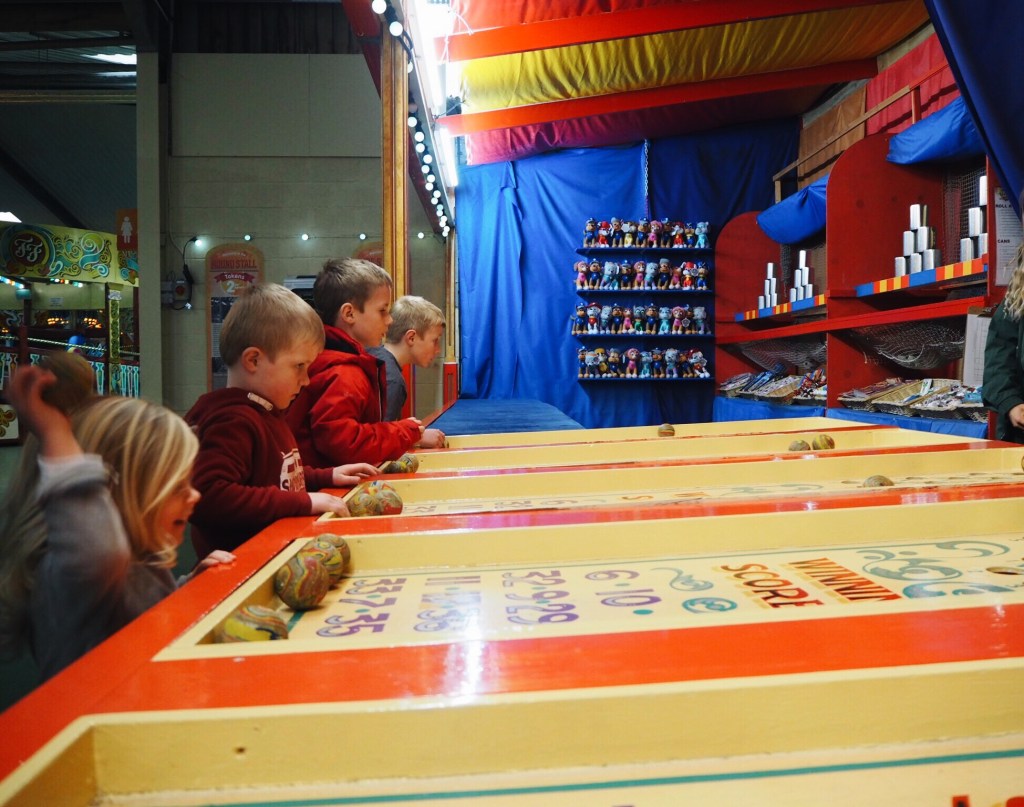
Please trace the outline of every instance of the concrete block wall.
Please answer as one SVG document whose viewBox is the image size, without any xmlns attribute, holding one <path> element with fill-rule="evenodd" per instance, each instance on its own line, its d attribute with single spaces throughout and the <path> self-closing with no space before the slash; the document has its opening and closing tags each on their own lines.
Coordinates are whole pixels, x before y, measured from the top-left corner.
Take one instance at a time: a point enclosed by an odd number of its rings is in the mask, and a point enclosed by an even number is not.
<svg viewBox="0 0 1024 807">
<path fill-rule="evenodd" d="M 191 310 L 162 310 L 164 401 L 182 414 L 207 390 L 210 355 L 209 311 L 205 253 L 216 245 L 241 242 L 247 232 L 265 257 L 265 280 L 281 283 L 288 276 L 315 275 L 326 258 L 354 254 L 364 243 L 358 235 L 365 232 L 368 242 L 381 240 L 380 105 L 361 56 L 285 56 L 265 57 L 191 54 L 178 59 L 172 79 L 170 119 L 171 151 L 166 171 L 167 231 L 162 248 L 162 276 L 168 280 L 180 276 L 185 261 L 196 280 Z M 411 291 L 444 306 L 444 244 L 433 235 L 418 199 L 412 197 L 409 210 Z M 441 407 L 441 361 L 433 368 L 415 371 L 416 414 L 422 418 Z M 201 248 L 187 242 L 194 235 L 204 239 Z M 207 77 L 216 74 L 221 80 L 212 84 Z M 288 109 L 287 119 L 273 112 Z"/>
</svg>

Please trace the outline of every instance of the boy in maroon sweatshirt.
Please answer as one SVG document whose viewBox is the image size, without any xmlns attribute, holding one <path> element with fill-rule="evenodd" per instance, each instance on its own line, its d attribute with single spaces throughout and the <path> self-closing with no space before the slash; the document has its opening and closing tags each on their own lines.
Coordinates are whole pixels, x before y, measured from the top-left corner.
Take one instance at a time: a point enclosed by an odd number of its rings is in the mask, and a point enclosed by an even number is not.
<svg viewBox="0 0 1024 807">
<path fill-rule="evenodd" d="M 284 419 L 284 412 L 309 380 L 308 369 L 324 346 L 322 324 L 307 303 L 285 287 L 271 283 L 252 286 L 234 303 L 222 325 L 219 344 L 221 357 L 227 366 L 227 387 L 201 396 L 185 417 L 201 441 L 191 484 L 203 495 L 191 518 L 191 538 L 198 557 L 204 557 L 214 549 L 231 550 L 280 518 L 333 512 L 348 515 L 343 499 L 318 490 L 325 487 L 353 485 L 378 470 L 366 464 L 331 467 L 303 467 L 293 434 Z"/>
<path fill-rule="evenodd" d="M 384 363 L 365 349 L 380 346 L 391 320 L 392 280 L 383 268 L 369 261 L 351 258 L 329 259 L 314 282 L 314 306 L 322 321 L 327 346 L 309 369 L 310 385 L 301 392 L 288 412 L 287 421 L 296 437 L 303 462 L 313 466 L 359 461 L 375 465 L 397 458 L 414 446 L 435 447 L 443 443 L 444 435 L 433 429 L 424 430 L 420 420 L 413 417 L 386 423 L 386 372 Z"/>
</svg>

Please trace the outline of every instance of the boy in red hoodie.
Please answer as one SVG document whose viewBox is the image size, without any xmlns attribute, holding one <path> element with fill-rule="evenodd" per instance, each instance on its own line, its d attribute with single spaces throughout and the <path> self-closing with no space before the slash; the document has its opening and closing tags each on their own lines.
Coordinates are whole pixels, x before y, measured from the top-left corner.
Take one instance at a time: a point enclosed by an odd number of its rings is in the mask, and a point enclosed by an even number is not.
<svg viewBox="0 0 1024 807">
<path fill-rule="evenodd" d="M 416 417 L 386 423 L 386 373 L 384 363 L 367 352 L 366 348 L 380 346 L 391 320 L 392 280 L 385 270 L 370 261 L 352 258 L 328 259 L 314 283 L 314 306 L 322 321 L 327 345 L 309 370 L 310 384 L 300 394 L 288 412 L 287 419 L 296 437 L 303 462 L 313 466 L 360 461 L 375 465 L 398 458 L 414 446 L 435 447 L 443 443 L 444 436 L 435 429 L 425 429 Z"/>
<path fill-rule="evenodd" d="M 220 356 L 228 368 L 226 388 L 202 395 L 185 417 L 201 441 L 191 483 L 203 495 L 191 518 L 191 538 L 198 557 L 204 557 L 214 549 L 231 550 L 280 518 L 333 512 L 348 515 L 344 500 L 318 489 L 353 485 L 379 471 L 366 463 L 336 467 L 303 467 L 293 434 L 285 422 L 284 412 L 309 380 L 308 369 L 323 348 L 323 330 L 316 314 L 303 299 L 281 285 L 264 284 L 251 287 L 234 303 L 222 325 L 219 338 Z"/>
</svg>

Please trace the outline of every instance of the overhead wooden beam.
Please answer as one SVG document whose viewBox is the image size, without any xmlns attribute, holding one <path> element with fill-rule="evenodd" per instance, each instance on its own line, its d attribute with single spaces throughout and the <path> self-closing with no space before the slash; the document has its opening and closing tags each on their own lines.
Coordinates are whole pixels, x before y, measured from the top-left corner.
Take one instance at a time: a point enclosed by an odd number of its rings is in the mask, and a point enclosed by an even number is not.
<svg viewBox="0 0 1024 807">
<path fill-rule="evenodd" d="M 862 6 L 901 2 L 906 0 L 778 0 L 768 3 L 763 0 L 701 0 L 696 2 L 665 4 L 649 7 L 540 21 L 511 26 L 498 27 L 457 34 L 434 40 L 438 60 L 454 62 L 648 35 L 765 19 L 796 14 L 806 14 Z"/>
<path fill-rule="evenodd" d="M 396 38 L 387 35 L 381 43 L 382 181 L 382 224 L 384 268 L 392 275 L 395 299 L 408 293 L 409 286 L 407 214 L 408 202 L 408 76 L 404 49 Z"/>
<path fill-rule="evenodd" d="M 350 27 L 354 35 L 358 38 L 379 38 L 381 31 L 381 23 L 378 15 L 372 11 L 370 0 L 341 0 L 344 11 Z"/>
<path fill-rule="evenodd" d="M 453 136 L 614 113 L 811 86 L 823 86 L 873 77 L 877 72 L 876 60 L 863 59 L 813 67 L 729 78 L 708 80 L 678 85 L 635 90 L 604 95 L 578 98 L 486 111 L 441 117 L 438 122 L 446 127 Z"/>
</svg>

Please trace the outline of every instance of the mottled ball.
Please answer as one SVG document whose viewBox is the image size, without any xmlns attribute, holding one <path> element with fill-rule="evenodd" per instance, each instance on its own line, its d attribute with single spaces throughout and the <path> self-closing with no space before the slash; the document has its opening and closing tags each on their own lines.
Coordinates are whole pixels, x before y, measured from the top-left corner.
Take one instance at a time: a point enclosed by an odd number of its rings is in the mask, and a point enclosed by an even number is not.
<svg viewBox="0 0 1024 807">
<path fill-rule="evenodd" d="M 660 437 L 671 437 L 675 435 L 675 427 L 670 423 L 663 423 L 658 427 L 657 434 Z"/>
<path fill-rule="evenodd" d="M 343 577 L 345 564 L 343 556 L 339 548 L 329 541 L 319 538 L 306 542 L 300 551 L 318 553 L 322 562 L 327 569 L 332 585 L 337 583 Z"/>
<path fill-rule="evenodd" d="M 397 459 L 389 462 L 382 469 L 383 473 L 414 473 L 418 470 L 420 462 L 418 458 L 414 454 L 406 453 Z"/>
<path fill-rule="evenodd" d="M 300 551 L 276 572 L 274 581 L 275 591 L 284 603 L 295 610 L 307 610 L 316 606 L 326 594 L 331 584 L 329 572 L 316 553 Z"/>
<path fill-rule="evenodd" d="M 245 605 L 234 611 L 213 632 L 214 641 L 220 643 L 279 640 L 288 638 L 288 631 L 286 622 L 276 610 L 261 605 Z"/>
<path fill-rule="evenodd" d="M 355 488 L 346 500 L 347 507 L 350 515 L 358 517 L 379 514 L 379 502 L 374 492 L 362 485 Z"/>
<path fill-rule="evenodd" d="M 322 533 L 316 537 L 321 540 L 326 540 L 333 544 L 340 552 L 343 558 L 343 561 L 346 567 L 351 559 L 351 551 L 346 539 L 339 535 L 331 533 Z"/>
<path fill-rule="evenodd" d="M 381 480 L 376 479 L 363 483 L 367 489 L 375 493 L 379 493 L 382 491 L 395 491 L 395 488 L 390 484 Z"/>
<path fill-rule="evenodd" d="M 815 450 L 827 450 L 835 447 L 835 440 L 828 434 L 823 433 L 815 436 L 812 442 L 812 448 Z"/>
<path fill-rule="evenodd" d="M 788 449 L 790 451 L 808 451 L 811 447 L 805 440 L 799 439 L 800 440 L 795 440 L 790 443 Z"/>
<path fill-rule="evenodd" d="M 390 488 L 386 490 L 380 490 L 375 494 L 380 506 L 380 515 L 393 515 L 402 513 L 404 505 L 400 495 L 393 489 Z"/>
<path fill-rule="evenodd" d="M 873 475 L 864 480 L 863 486 L 868 487 L 872 487 L 893 486 L 894 484 L 893 480 L 883 475 Z"/>
</svg>

